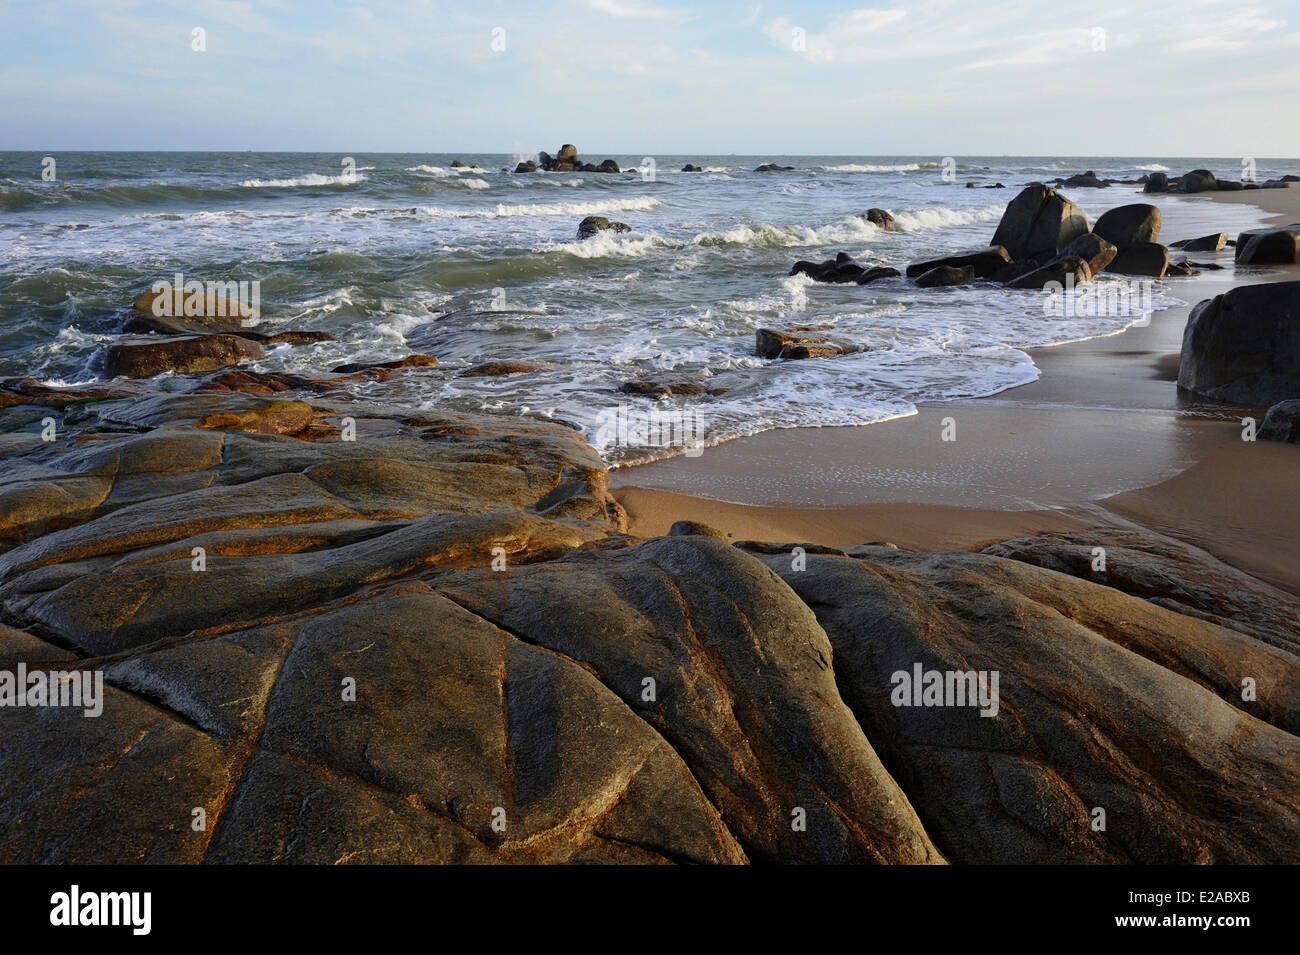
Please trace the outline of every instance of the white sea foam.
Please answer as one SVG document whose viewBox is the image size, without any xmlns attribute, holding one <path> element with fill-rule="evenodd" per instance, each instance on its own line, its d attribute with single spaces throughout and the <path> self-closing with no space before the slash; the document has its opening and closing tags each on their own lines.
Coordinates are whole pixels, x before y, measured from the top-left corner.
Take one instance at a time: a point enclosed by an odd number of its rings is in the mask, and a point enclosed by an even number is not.
<svg viewBox="0 0 1300 955">
<path fill-rule="evenodd" d="M 365 181 L 366 177 L 362 175 L 350 174 L 342 174 L 335 176 L 326 176 L 318 174 L 308 174 L 304 176 L 288 179 L 266 180 L 255 179 L 247 180 L 240 183 L 241 187 L 252 188 L 280 188 L 306 186 L 349 185 Z"/>
<path fill-rule="evenodd" d="M 660 201 L 649 196 L 576 203 L 511 204 L 499 203 L 494 208 L 476 209 L 463 209 L 439 207 L 421 207 L 422 214 L 442 218 L 482 218 L 489 219 L 528 216 L 583 216 L 625 211 L 647 211 L 660 207 Z"/>
<path fill-rule="evenodd" d="M 919 164 L 915 163 L 879 165 L 871 164 L 847 164 L 826 166 L 820 167 L 826 171 L 837 172 L 860 173 L 917 171 L 923 167 Z"/>
<path fill-rule="evenodd" d="M 470 189 L 477 190 L 490 189 L 489 183 L 482 179 L 475 178 L 473 179 L 466 179 L 458 180 L 460 183 Z"/>
<path fill-rule="evenodd" d="M 1166 172 L 1170 170 L 1170 167 L 1157 163 L 1152 163 L 1150 164 L 1137 164 L 1134 168 L 1141 171 L 1149 171 Z"/>
<path fill-rule="evenodd" d="M 1004 207 L 999 205 L 970 210 L 956 210 L 944 207 L 935 207 L 919 210 L 898 212 L 893 215 L 900 230 L 910 232 L 970 225 L 1000 219 L 1004 211 Z"/>
</svg>

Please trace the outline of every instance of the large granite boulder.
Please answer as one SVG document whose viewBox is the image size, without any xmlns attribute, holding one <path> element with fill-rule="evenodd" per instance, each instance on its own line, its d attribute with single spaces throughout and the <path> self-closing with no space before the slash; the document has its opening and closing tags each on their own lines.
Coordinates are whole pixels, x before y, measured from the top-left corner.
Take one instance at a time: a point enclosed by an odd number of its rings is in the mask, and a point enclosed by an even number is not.
<svg viewBox="0 0 1300 955">
<path fill-rule="evenodd" d="M 1181 388 L 1219 400 L 1264 407 L 1300 394 L 1300 281 L 1240 286 L 1197 305 L 1190 313 L 1183 337 L 1178 383 Z"/>
<path fill-rule="evenodd" d="M 1092 275 L 1085 259 L 1080 256 L 1065 256 L 1054 260 L 1046 265 L 1028 272 L 1005 283 L 1009 288 L 1026 289 L 1043 289 L 1049 286 L 1064 288 L 1069 285 L 1079 285 L 1091 281 Z"/>
<path fill-rule="evenodd" d="M 1133 244 L 1144 243 L 1154 243 L 1158 240 L 1162 224 L 1162 215 L 1158 207 L 1144 203 L 1135 203 L 1111 209 L 1098 218 L 1092 231 L 1122 250 Z"/>
<path fill-rule="evenodd" d="M 1218 184 L 1215 177 L 1209 170 L 1199 169 L 1190 172 L 1181 177 L 1178 182 L 1178 191 L 1185 193 L 1194 193 L 1217 190 Z"/>
<path fill-rule="evenodd" d="M 1248 230 L 1239 235 L 1235 248 L 1235 261 L 1241 265 L 1300 264 L 1300 222 L 1285 227 Z"/>
<path fill-rule="evenodd" d="M 1041 183 L 1030 183 L 1008 205 L 990 244 L 1004 247 L 1015 261 L 1047 253 L 1056 255 L 1077 237 L 1090 231 L 1087 217 L 1073 202 L 1053 189 Z"/>
</svg>

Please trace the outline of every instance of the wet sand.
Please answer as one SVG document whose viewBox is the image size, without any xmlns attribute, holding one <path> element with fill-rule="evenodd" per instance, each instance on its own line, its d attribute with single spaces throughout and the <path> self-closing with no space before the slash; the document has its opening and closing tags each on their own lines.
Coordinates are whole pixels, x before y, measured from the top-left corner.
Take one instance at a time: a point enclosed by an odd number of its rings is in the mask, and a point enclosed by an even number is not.
<svg viewBox="0 0 1300 955">
<path fill-rule="evenodd" d="M 1191 254 L 1192 261 L 1214 261 L 1225 268 L 1186 283 L 1169 279 L 1170 291 L 1190 304 L 1157 312 L 1148 323 L 1110 337 L 1029 351 L 1041 373 L 1039 380 L 988 398 L 919 405 L 914 416 L 867 427 L 775 430 L 708 449 L 697 458 L 680 457 L 612 472 L 614 491 L 629 513 L 633 534 L 662 535 L 676 519 L 711 523 L 734 538 L 846 546 L 880 539 L 916 549 L 968 549 L 1011 536 L 1098 526 L 1140 526 L 1187 542 L 1289 591 L 1300 593 L 1300 447 L 1242 440 L 1242 418 L 1262 419 L 1263 409 L 1231 406 L 1181 396 L 1175 384 L 1183 327 L 1194 302 L 1245 283 L 1300 278 L 1300 268 L 1233 271 L 1231 248 L 1218 255 Z M 1270 222 L 1300 221 L 1300 188 L 1212 194 L 1205 201 L 1250 202 L 1273 214 Z"/>
</svg>

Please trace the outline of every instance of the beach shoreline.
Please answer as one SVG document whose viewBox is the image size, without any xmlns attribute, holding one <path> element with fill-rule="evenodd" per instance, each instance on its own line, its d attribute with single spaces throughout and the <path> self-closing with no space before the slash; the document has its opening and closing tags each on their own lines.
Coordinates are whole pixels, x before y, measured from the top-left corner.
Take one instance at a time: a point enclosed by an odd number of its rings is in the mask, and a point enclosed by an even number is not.
<svg viewBox="0 0 1300 955">
<path fill-rule="evenodd" d="M 1291 593 L 1300 593 L 1300 490 L 1295 482 L 1296 450 L 1291 446 L 1241 440 L 1242 418 L 1261 420 L 1263 410 L 1192 399 L 1174 388 L 1183 328 L 1195 303 L 1241 284 L 1300 278 L 1300 266 L 1236 272 L 1229 249 L 1218 257 L 1223 269 L 1198 280 L 1193 302 L 1156 312 L 1148 322 L 1111 336 L 1028 351 L 1041 373 L 1037 380 L 987 397 L 919 404 L 915 415 L 863 427 L 782 429 L 730 441 L 693 458 L 678 457 L 611 471 L 611 489 L 628 514 L 634 536 L 662 536 L 679 519 L 709 523 L 734 540 L 811 543 L 838 548 L 880 540 L 922 550 L 974 549 L 1008 537 L 1099 527 L 1134 527 L 1181 540 Z M 1207 194 L 1206 201 L 1254 204 L 1273 224 L 1300 221 L 1300 190 L 1273 189 Z M 946 423 L 956 440 L 941 440 Z"/>
</svg>

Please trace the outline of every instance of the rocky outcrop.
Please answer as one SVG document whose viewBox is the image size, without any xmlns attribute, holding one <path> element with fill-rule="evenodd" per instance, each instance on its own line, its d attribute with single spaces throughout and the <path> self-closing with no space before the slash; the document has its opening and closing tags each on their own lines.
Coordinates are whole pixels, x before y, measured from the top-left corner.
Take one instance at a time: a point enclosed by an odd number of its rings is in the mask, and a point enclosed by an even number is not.
<svg viewBox="0 0 1300 955">
<path fill-rule="evenodd" d="M 1056 255 L 1077 237 L 1090 231 L 1087 218 L 1077 206 L 1055 190 L 1041 183 L 1030 183 L 1008 205 L 990 244 L 1004 247 L 1014 261 L 1045 254 Z"/>
<path fill-rule="evenodd" d="M 588 216 L 579 223 L 577 231 L 579 239 L 589 238 L 603 231 L 612 231 L 616 233 L 632 232 L 631 227 L 624 223 L 611 221 L 604 217 L 596 216 Z"/>
<path fill-rule="evenodd" d="M 1183 338 L 1178 381 L 1179 387 L 1213 399 L 1265 407 L 1300 394 L 1300 281 L 1240 286 L 1197 305 L 1189 315 Z"/>
<path fill-rule="evenodd" d="M 972 284 L 975 280 L 975 271 L 973 266 L 958 267 L 942 265 L 923 273 L 915 279 L 917 286 L 925 288 L 964 285 Z"/>
<path fill-rule="evenodd" d="M 839 690 L 937 846 L 954 863 L 989 858 L 1020 863 L 1141 863 L 1278 862 L 1295 858 L 1300 829 L 1300 740 L 1273 722 L 1295 711 L 1299 659 L 1249 636 L 1102 585 L 989 554 L 922 554 L 881 547 L 861 547 L 844 556 L 807 554 L 798 570 L 788 553 L 761 557 L 815 612 L 829 638 Z M 1268 701 L 1243 701 L 1240 680 L 1253 675 L 1272 686 Z M 913 681 L 926 673 L 938 674 L 938 691 L 926 696 Z M 945 674 L 970 675 L 959 684 Z M 997 709 L 991 702 L 995 673 Z"/>
<path fill-rule="evenodd" d="M 1105 239 L 1121 250 L 1138 243 L 1154 243 L 1158 240 L 1162 225 L 1162 215 L 1158 207 L 1144 203 L 1135 203 L 1111 209 L 1099 217 L 1092 230 L 1097 235 Z"/>
<path fill-rule="evenodd" d="M 1248 230 L 1238 236 L 1235 248 L 1235 262 L 1240 265 L 1300 264 L 1300 222 L 1285 227 Z"/>
<path fill-rule="evenodd" d="M 103 714 L 93 720 L 66 706 L 0 709 L 0 861 L 8 863 L 595 863 L 1300 862 L 1297 602 L 1187 546 L 1125 532 L 1018 539 L 975 554 L 919 554 L 888 546 L 732 545 L 714 528 L 681 521 L 665 539 L 631 540 L 599 459 L 572 429 L 532 418 L 397 408 L 318 395 L 304 379 L 239 371 L 216 374 L 194 393 L 151 393 L 138 383 L 63 390 L 24 381 L 1 381 L 0 665 L 102 671 Z M 982 706 L 934 706 L 897 688 L 916 669 L 997 674 L 996 696 Z M 60 419 L 58 441 L 45 443 L 27 424 L 51 413 Z M 1242 677 L 1258 681 L 1258 698 L 1242 699 Z M 1106 571 L 1092 571 L 1095 546 L 1106 547 Z"/>
<path fill-rule="evenodd" d="M 583 161 L 579 158 L 577 147 L 571 144 L 564 144 L 554 157 L 544 151 L 539 152 L 537 161 L 525 160 L 518 163 L 514 171 L 518 173 L 528 173 L 540 171 L 565 172 L 619 173 L 620 168 L 614 159 L 606 159 L 598 164 Z"/>
<path fill-rule="evenodd" d="M 769 163 L 763 164 L 755 168 L 755 172 L 790 171 L 791 171 L 796 167 L 788 166 L 784 166 L 774 163 Z"/>
<path fill-rule="evenodd" d="M 1300 443 L 1300 399 L 1289 399 L 1270 406 L 1257 435 L 1259 439 L 1293 443 Z"/>
<path fill-rule="evenodd" d="M 988 278 L 1011 262 L 1011 257 L 1008 250 L 998 245 L 976 249 L 912 263 L 906 267 L 906 277 L 914 278 L 939 267 L 973 268 L 976 278 Z"/>
</svg>

